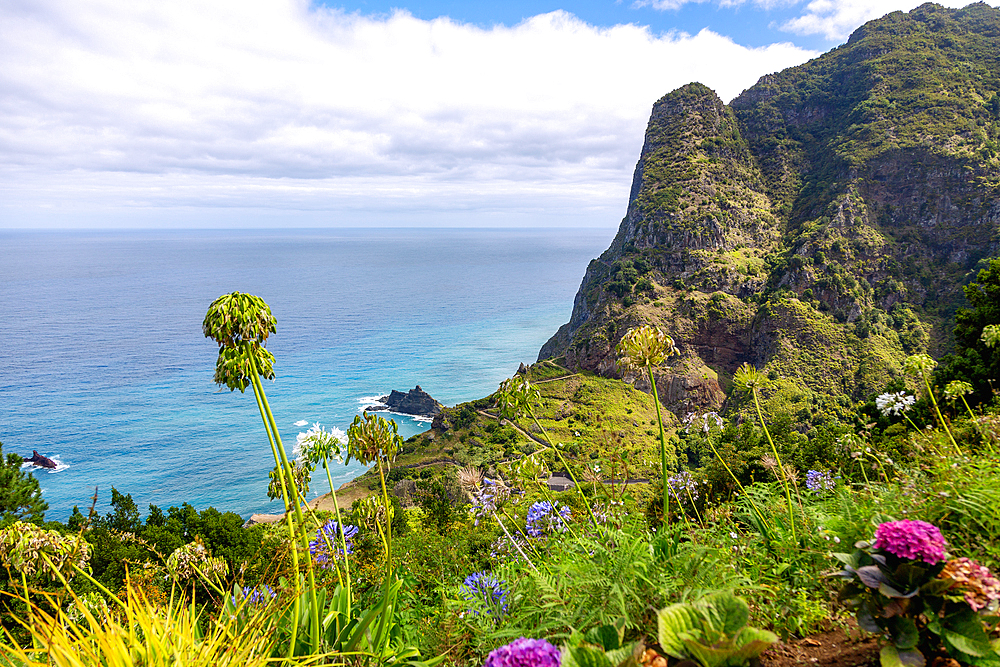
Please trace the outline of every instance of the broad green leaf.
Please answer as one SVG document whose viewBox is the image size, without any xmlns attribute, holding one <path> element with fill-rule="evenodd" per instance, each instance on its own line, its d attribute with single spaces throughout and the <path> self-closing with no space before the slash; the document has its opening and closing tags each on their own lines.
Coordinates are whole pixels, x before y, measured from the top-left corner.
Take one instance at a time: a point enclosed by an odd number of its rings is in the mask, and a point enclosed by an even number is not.
<svg viewBox="0 0 1000 667">
<path fill-rule="evenodd" d="M 594 628 L 588 631 L 585 636 L 586 641 L 592 644 L 602 646 L 606 651 L 619 648 L 621 645 L 621 635 L 618 628 L 610 624 Z"/>
<path fill-rule="evenodd" d="M 971 656 L 982 657 L 986 656 L 992 652 L 991 640 L 985 631 L 981 618 L 968 607 L 961 611 L 944 617 L 941 623 L 942 629 L 941 636 L 958 650 Z"/>
<path fill-rule="evenodd" d="M 891 619 L 889 626 L 893 642 L 898 649 L 903 650 L 907 650 L 916 647 L 919 639 L 919 632 L 913 619 L 908 617 L 897 616 Z"/>
<path fill-rule="evenodd" d="M 758 657 L 772 645 L 778 641 L 778 636 L 769 631 L 750 627 L 746 627 L 734 640 L 734 648 L 726 663 L 730 665 L 743 665 Z"/>
<path fill-rule="evenodd" d="M 565 647 L 563 651 L 562 660 L 561 664 L 565 667 L 617 667 L 608 657 L 603 649 L 595 645 L 585 643 L 575 647 Z"/>
<path fill-rule="evenodd" d="M 832 556 L 843 564 L 855 569 L 859 566 L 859 560 L 856 554 L 838 553 L 833 553 Z"/>
<path fill-rule="evenodd" d="M 871 611 L 867 603 L 862 603 L 856 613 L 856 617 L 859 627 L 870 633 L 877 633 L 881 632 L 881 628 L 877 624 Z"/>
<path fill-rule="evenodd" d="M 878 566 L 872 565 L 857 568 L 856 573 L 859 579 L 867 586 L 871 588 L 878 588 L 882 583 L 887 581 L 885 576 Z"/>
<path fill-rule="evenodd" d="M 680 659 L 688 657 L 684 644 L 679 635 L 683 633 L 692 632 L 696 635 L 700 635 L 703 624 L 703 620 L 699 612 L 687 604 L 674 604 L 660 610 L 657 614 L 658 642 L 668 655 Z"/>
<path fill-rule="evenodd" d="M 880 650 L 880 662 L 882 667 L 925 667 L 926 660 L 921 652 L 916 649 L 901 651 L 891 644 L 887 644 Z"/>
<path fill-rule="evenodd" d="M 713 629 L 717 631 L 726 637 L 733 637 L 747 624 L 749 617 L 749 608 L 746 602 L 728 591 L 724 591 L 708 596 L 701 601 L 706 604 L 702 608 Z"/>
</svg>

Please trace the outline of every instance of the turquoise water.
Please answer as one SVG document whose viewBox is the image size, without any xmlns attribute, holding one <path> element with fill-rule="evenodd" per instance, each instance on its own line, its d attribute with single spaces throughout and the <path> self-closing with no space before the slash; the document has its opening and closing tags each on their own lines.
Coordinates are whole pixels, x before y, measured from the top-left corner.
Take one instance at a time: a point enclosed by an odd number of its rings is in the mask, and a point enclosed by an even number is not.
<svg viewBox="0 0 1000 667">
<path fill-rule="evenodd" d="M 266 497 L 267 473 L 274 464 L 252 395 L 220 390 L 211 382 L 218 348 L 200 332 L 207 305 L 220 294 L 236 290 L 258 294 L 268 302 L 279 324 L 268 346 L 276 358 L 276 381 L 265 385 L 286 449 L 290 452 L 302 421 L 344 429 L 370 398 L 418 385 L 447 406 L 487 395 L 522 362 L 531 363 L 543 343 L 570 315 L 572 300 L 588 262 L 606 248 L 615 230 L 371 230 L 275 231 L 0 232 L 0 340 L 4 341 L 0 382 L 0 437 L 5 451 L 29 456 L 34 449 L 61 462 L 57 471 L 37 471 L 51 519 L 66 520 L 73 505 L 87 506 L 97 486 L 99 511 L 106 511 L 111 487 L 132 495 L 140 508 L 190 503 L 200 509 L 210 506 L 243 514 L 279 510 Z M 408 436 L 426 429 L 428 423 L 397 415 L 401 434 Z M 335 484 L 349 480 L 362 471 L 355 463 L 336 472 Z M 321 475 L 316 475 L 312 496 L 327 490 Z"/>
</svg>

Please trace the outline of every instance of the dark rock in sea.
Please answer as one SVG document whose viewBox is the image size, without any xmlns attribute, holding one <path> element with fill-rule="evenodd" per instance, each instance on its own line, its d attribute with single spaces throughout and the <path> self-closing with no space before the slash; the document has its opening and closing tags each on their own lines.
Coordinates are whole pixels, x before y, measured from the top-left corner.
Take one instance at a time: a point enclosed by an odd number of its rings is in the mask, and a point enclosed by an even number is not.
<svg viewBox="0 0 1000 667">
<path fill-rule="evenodd" d="M 33 450 L 33 456 L 22 460 L 26 463 L 30 463 L 35 466 L 50 469 L 54 469 L 58 466 L 53 460 L 38 453 L 37 450 Z"/>
<path fill-rule="evenodd" d="M 404 414 L 420 416 L 434 416 L 440 413 L 443 406 L 418 386 L 406 393 L 394 390 L 389 395 L 379 398 L 381 405 L 365 407 L 365 411 L 390 411 Z"/>
</svg>

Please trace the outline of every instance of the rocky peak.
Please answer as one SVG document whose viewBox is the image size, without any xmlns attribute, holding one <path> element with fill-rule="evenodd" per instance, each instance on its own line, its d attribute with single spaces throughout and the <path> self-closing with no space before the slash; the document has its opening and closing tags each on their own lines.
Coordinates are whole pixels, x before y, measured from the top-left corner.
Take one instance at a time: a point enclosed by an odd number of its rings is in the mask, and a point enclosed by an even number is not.
<svg viewBox="0 0 1000 667">
<path fill-rule="evenodd" d="M 668 94 L 654 104 L 633 181 L 627 213 L 610 248 L 587 268 L 570 319 L 542 349 L 538 358 L 563 357 L 565 364 L 617 377 L 613 349 L 629 327 L 653 323 L 674 338 L 683 355 L 658 370 L 661 397 L 678 413 L 694 407 L 719 407 L 729 374 L 746 361 L 812 390 L 861 397 L 882 388 L 908 353 L 946 350 L 951 312 L 962 302 L 961 288 L 984 258 L 1000 254 L 1000 10 L 979 3 L 956 11 L 928 3 L 907 14 L 896 12 L 860 27 L 846 44 L 803 65 L 766 76 L 727 106 L 709 88 L 693 82 Z"/>
</svg>

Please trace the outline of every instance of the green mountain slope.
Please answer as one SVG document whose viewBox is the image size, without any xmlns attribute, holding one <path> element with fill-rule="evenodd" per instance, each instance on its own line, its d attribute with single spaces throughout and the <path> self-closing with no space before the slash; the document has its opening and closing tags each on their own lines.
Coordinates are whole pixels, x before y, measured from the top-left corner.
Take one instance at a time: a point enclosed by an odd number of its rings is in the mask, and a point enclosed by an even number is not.
<svg viewBox="0 0 1000 667">
<path fill-rule="evenodd" d="M 543 346 L 538 359 L 558 358 L 563 365 L 616 377 L 613 348 L 629 327 L 654 322 L 676 339 L 683 355 L 657 372 L 661 398 L 677 413 L 722 405 L 729 375 L 744 361 L 774 372 L 814 391 L 857 398 L 882 388 L 908 353 L 948 351 L 951 314 L 962 302 L 962 288 L 981 261 L 1000 251 L 1000 10 L 980 3 L 956 11 L 928 3 L 908 13 L 896 12 L 859 28 L 846 44 L 803 65 L 764 77 L 727 106 L 709 88 L 695 82 L 669 93 L 654 105 L 636 170 L 627 213 L 610 248 L 587 268 L 570 320 Z"/>
</svg>

